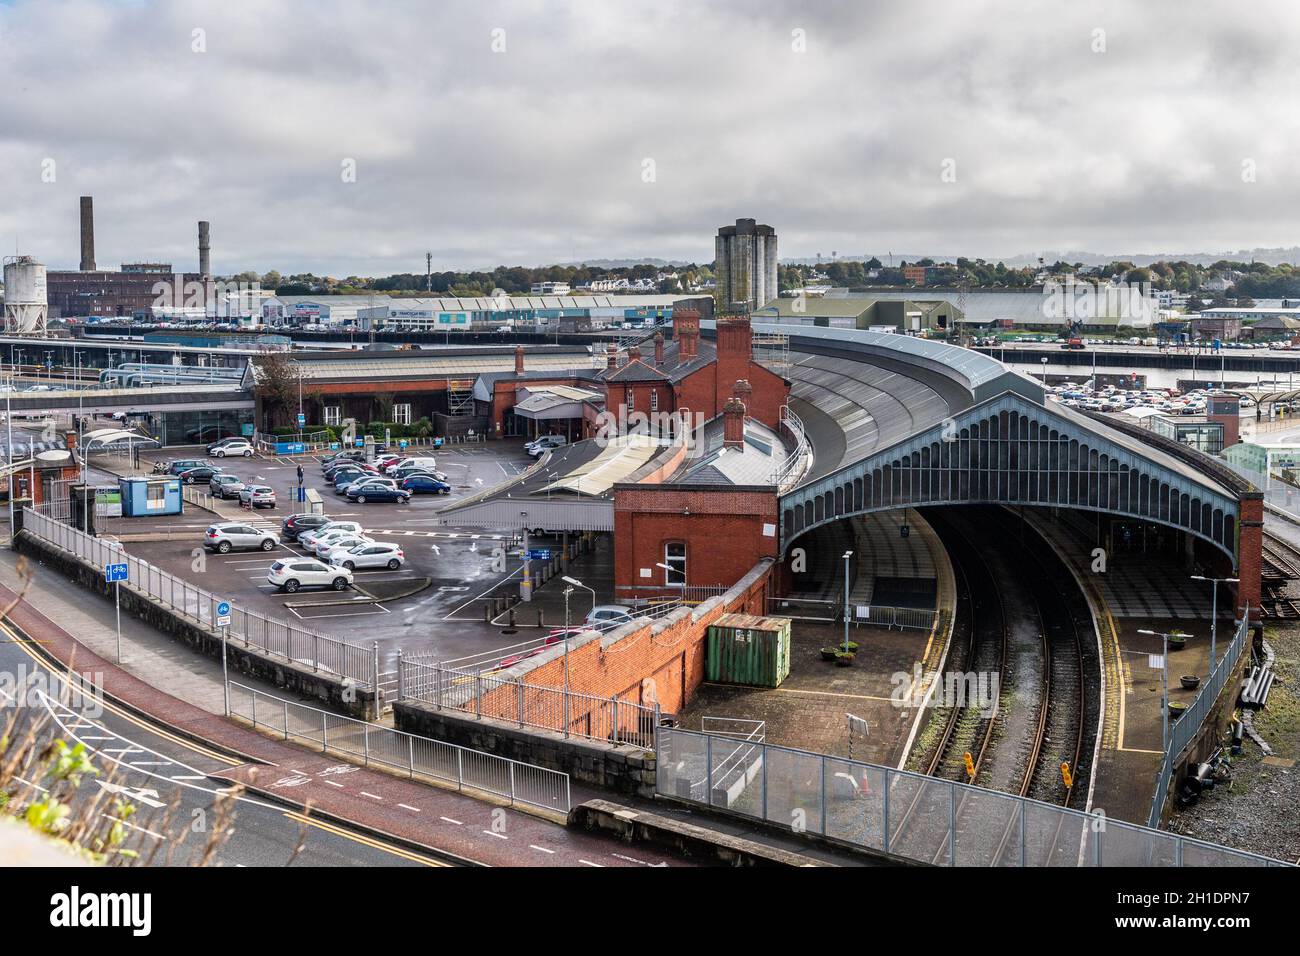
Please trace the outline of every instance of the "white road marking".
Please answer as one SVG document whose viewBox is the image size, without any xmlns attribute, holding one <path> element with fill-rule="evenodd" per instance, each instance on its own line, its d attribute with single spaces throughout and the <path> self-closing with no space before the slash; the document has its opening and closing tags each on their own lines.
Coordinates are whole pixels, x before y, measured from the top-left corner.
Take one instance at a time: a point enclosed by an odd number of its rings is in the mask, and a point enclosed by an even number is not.
<svg viewBox="0 0 1300 956">
<path fill-rule="evenodd" d="M 335 781 L 325 780 L 324 782 L 330 785 L 334 786 L 338 788 L 343 788 L 342 784 Z"/>
<path fill-rule="evenodd" d="M 456 820 L 443 816 L 439 818 L 446 822 L 456 825 L 463 825 L 461 821 Z"/>
<path fill-rule="evenodd" d="M 382 802 L 383 798 L 379 796 L 363 791 L 361 791 L 360 794 L 365 797 L 378 801 Z"/>
<path fill-rule="evenodd" d="M 579 863 L 592 867 L 603 868 L 603 865 L 589 861 L 585 859 L 579 859 Z"/>
<path fill-rule="evenodd" d="M 480 831 L 490 836 L 491 836 L 505 840 L 508 840 L 508 837 L 504 834 L 498 833 L 484 829 L 485 830 Z"/>
<path fill-rule="evenodd" d="M 549 854 L 554 854 L 556 851 L 535 845 L 530 845 L 530 848 L 535 850 Z"/>
<path fill-rule="evenodd" d="M 397 806 L 404 809 L 418 813 L 422 811 L 418 808 L 407 805 L 403 803 L 399 803 Z"/>
</svg>

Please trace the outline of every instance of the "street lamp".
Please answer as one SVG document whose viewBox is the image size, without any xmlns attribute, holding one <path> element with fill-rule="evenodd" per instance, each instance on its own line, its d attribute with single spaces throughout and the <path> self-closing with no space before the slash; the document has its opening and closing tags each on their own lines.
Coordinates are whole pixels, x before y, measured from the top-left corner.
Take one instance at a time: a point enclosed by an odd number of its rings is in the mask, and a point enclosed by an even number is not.
<svg viewBox="0 0 1300 956">
<path fill-rule="evenodd" d="M 1162 722 L 1162 736 L 1163 752 L 1167 754 L 1169 749 L 1168 692 L 1168 641 L 1170 637 L 1179 637 L 1185 639 L 1191 635 L 1180 632 L 1156 632 L 1152 630 L 1139 629 L 1137 633 L 1152 636 L 1159 636 L 1162 640 L 1161 670 L 1162 674 L 1162 698 L 1161 702 Z"/>
<path fill-rule="evenodd" d="M 1212 607 L 1211 630 L 1211 648 L 1209 672 L 1212 672 L 1217 664 L 1217 587 L 1219 583 L 1240 583 L 1238 578 L 1216 578 L 1197 575 L 1192 575 L 1190 579 L 1198 581 L 1208 581 L 1212 583 Z"/>
<path fill-rule="evenodd" d="M 596 592 L 591 588 L 587 586 L 577 579 L 570 576 L 562 576 L 561 580 L 570 585 L 587 590 L 592 594 L 592 608 L 594 611 L 596 604 Z"/>
<path fill-rule="evenodd" d="M 1048 358 L 1045 356 L 1040 359 L 1042 366 L 1042 382 L 1045 388 L 1046 386 L 1046 376 L 1047 372 L 1046 370 L 1048 362 Z"/>
<path fill-rule="evenodd" d="M 843 553 L 845 582 L 844 583 L 844 651 L 847 655 L 849 651 L 849 619 L 850 615 L 849 606 L 849 561 L 854 552 L 850 550 Z"/>
</svg>

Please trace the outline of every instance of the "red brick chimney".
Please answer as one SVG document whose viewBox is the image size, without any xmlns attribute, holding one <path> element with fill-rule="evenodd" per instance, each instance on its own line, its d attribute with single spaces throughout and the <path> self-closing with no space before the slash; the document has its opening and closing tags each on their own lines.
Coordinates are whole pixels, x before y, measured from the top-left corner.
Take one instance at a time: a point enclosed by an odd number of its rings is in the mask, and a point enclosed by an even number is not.
<svg viewBox="0 0 1300 956">
<path fill-rule="evenodd" d="M 520 375 L 524 374 L 525 369 L 524 362 L 524 347 L 518 344 L 515 349 L 515 374 Z"/>
<path fill-rule="evenodd" d="M 679 360 L 685 362 L 694 359 L 698 353 L 698 342 L 700 315 L 699 310 L 685 308 L 680 310 L 675 309 L 673 313 L 673 336 L 679 343 Z"/>
<path fill-rule="evenodd" d="M 719 406 L 725 403 L 729 390 L 726 384 L 749 378 L 752 355 L 752 329 L 748 313 L 718 318 L 717 323 L 717 401 Z"/>
<path fill-rule="evenodd" d="M 753 390 L 751 385 L 747 379 L 738 379 L 733 386 L 733 396 L 748 406 Z"/>
<path fill-rule="evenodd" d="M 607 365 L 607 369 L 611 370 L 616 368 L 617 360 L 617 347 L 612 341 L 608 346 L 606 351 Z"/>
<path fill-rule="evenodd" d="M 723 409 L 724 421 L 724 448 L 741 450 L 744 446 L 744 424 L 746 411 L 744 403 L 739 399 L 734 397 L 729 399 Z"/>
<path fill-rule="evenodd" d="M 661 331 L 656 331 L 654 338 L 655 358 L 655 363 L 657 367 L 662 367 L 664 363 L 664 338 Z"/>
<path fill-rule="evenodd" d="M 627 351 L 629 364 L 631 362 L 640 360 L 641 354 L 639 345 L 631 345 Z"/>
</svg>

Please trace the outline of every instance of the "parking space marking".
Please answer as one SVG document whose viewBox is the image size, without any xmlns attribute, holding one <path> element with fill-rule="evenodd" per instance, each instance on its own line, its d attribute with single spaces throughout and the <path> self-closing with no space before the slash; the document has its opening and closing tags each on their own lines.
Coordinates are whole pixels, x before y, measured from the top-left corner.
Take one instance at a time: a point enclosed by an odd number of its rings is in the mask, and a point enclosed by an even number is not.
<svg viewBox="0 0 1300 956">
<path fill-rule="evenodd" d="M 299 613 L 298 609 L 286 606 L 288 610 L 301 620 L 306 621 L 313 621 L 325 619 L 364 616 L 372 616 L 380 614 L 392 614 L 390 610 L 380 605 L 372 605 L 366 610 L 362 611 L 304 615 Z"/>
</svg>

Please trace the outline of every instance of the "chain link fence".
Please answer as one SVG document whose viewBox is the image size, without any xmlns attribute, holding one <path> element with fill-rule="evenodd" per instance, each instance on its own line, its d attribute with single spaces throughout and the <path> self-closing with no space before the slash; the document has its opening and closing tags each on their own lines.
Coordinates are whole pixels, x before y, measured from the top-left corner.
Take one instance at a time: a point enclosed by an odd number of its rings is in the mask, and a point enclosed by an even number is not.
<svg viewBox="0 0 1300 956">
<path fill-rule="evenodd" d="M 659 727 L 655 791 L 661 795 L 723 809 L 801 832 L 812 833 L 929 865 L 1001 867 L 1232 866 L 1286 866 L 1280 861 L 1042 802 L 913 773 L 822 754 L 775 746 L 751 739 Z"/>
</svg>

